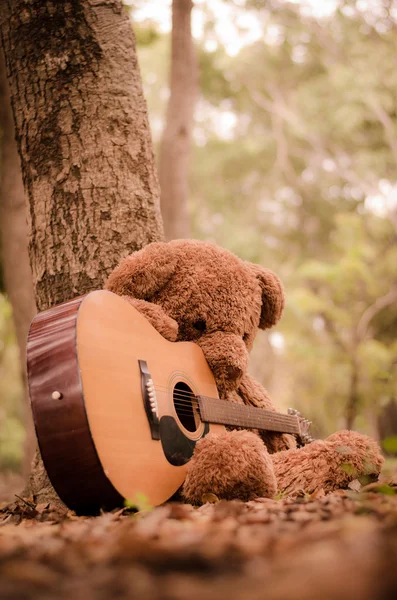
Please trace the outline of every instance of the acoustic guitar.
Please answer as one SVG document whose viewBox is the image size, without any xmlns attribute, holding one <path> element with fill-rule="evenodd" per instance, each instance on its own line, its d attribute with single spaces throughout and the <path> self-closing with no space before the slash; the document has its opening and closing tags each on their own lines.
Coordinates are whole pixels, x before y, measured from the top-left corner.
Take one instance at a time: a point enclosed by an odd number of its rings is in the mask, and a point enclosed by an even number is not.
<svg viewBox="0 0 397 600">
<path fill-rule="evenodd" d="M 140 313 L 124 299 L 108 291 L 95 291 L 40 313 L 32 322 L 28 336 L 27 361 L 30 399 L 38 441 L 45 468 L 56 491 L 67 506 L 83 514 L 92 514 L 103 508 L 112 509 L 141 494 L 154 506 L 169 499 L 183 483 L 187 467 L 197 442 L 209 432 L 220 433 L 226 425 L 269 430 L 295 434 L 301 443 L 311 441 L 308 422 L 295 411 L 288 415 L 220 400 L 212 373 L 199 346 L 191 342 L 172 343 L 163 338 Z"/>
</svg>

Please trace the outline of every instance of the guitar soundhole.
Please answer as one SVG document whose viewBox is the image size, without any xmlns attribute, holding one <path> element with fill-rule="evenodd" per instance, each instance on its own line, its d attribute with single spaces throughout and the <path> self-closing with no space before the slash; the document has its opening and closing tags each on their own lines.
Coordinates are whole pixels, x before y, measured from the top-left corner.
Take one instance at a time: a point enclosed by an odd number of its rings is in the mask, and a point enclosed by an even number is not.
<svg viewBox="0 0 397 600">
<path fill-rule="evenodd" d="M 193 405 L 196 401 L 194 394 L 190 387 L 183 382 L 179 382 L 174 386 L 173 396 L 173 400 L 176 413 L 183 427 L 190 432 L 196 431 L 197 427 Z"/>
</svg>

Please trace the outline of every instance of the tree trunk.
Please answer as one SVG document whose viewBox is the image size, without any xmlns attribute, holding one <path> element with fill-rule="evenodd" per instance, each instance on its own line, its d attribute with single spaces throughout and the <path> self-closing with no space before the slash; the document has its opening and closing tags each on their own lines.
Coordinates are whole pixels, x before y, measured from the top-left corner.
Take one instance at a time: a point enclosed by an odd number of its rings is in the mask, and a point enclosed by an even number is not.
<svg viewBox="0 0 397 600">
<path fill-rule="evenodd" d="M 358 361 L 356 353 L 356 349 L 352 358 L 350 377 L 350 383 L 349 396 L 348 401 L 346 406 L 345 415 L 346 429 L 352 429 L 357 416 L 359 401 L 358 383 L 359 381 L 359 371 Z"/>
<path fill-rule="evenodd" d="M 385 406 L 384 405 L 377 416 L 377 421 L 379 437 L 380 443 L 386 439 L 395 440 L 391 448 L 384 448 L 385 455 L 397 456 L 397 403 L 396 398 L 392 397 Z"/>
<path fill-rule="evenodd" d="M 188 177 L 189 160 L 193 123 L 194 108 L 197 96 L 198 86 L 197 60 L 191 32 L 191 13 L 193 5 L 192 0 L 173 0 L 172 7 L 172 49 L 170 83 L 170 96 L 167 110 L 166 123 L 160 148 L 159 165 L 159 173 L 161 193 L 161 204 L 166 239 L 190 237 L 190 229 L 188 209 L 188 200 L 189 192 Z"/>
<path fill-rule="evenodd" d="M 1 35 L 5 54 L 24 183 L 29 205 L 30 255 L 37 306 L 40 311 L 58 303 L 102 286 L 109 273 L 122 256 L 162 237 L 158 184 L 155 172 L 146 106 L 143 96 L 131 24 L 119 0 L 71 0 L 59 3 L 48 0 L 7 0 L 1 4 Z"/>
<path fill-rule="evenodd" d="M 0 49 L 0 120 L 2 132 L 0 200 L 0 226 L 1 250 L 5 289 L 13 309 L 13 317 L 20 357 L 21 371 L 25 392 L 24 418 L 26 431 L 25 456 L 23 472 L 27 475 L 33 455 L 35 446 L 35 439 L 31 414 L 27 399 L 26 376 L 26 341 L 30 323 L 36 311 L 31 271 L 28 253 L 28 235 L 23 185 L 19 158 L 14 133 L 14 127 L 3 58 L 3 54 Z"/>
<path fill-rule="evenodd" d="M 103 287 L 106 277 L 121 257 L 163 237 L 158 188 L 145 101 L 143 97 L 132 28 L 119 0 L 71 0 L 59 3 L 48 0 L 5 0 L 0 5 L 1 35 L 10 87 L 16 133 L 28 206 L 29 249 L 37 307 L 40 311 L 89 291 Z M 54 501 L 58 498 L 49 484 L 41 459 L 36 455 L 29 487 L 37 501 Z"/>
</svg>

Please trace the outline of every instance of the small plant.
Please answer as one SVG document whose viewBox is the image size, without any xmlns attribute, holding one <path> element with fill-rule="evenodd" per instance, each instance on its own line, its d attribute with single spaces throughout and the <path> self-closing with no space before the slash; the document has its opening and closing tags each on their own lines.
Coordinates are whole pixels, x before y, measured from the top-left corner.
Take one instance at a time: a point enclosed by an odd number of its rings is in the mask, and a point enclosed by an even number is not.
<svg viewBox="0 0 397 600">
<path fill-rule="evenodd" d="M 355 474 L 355 470 L 353 466 L 349 463 L 342 463 L 340 466 L 341 468 L 347 475 L 352 476 Z"/>
<path fill-rule="evenodd" d="M 389 454 L 397 454 L 397 436 L 393 435 L 395 436 L 390 436 L 386 438 L 382 441 L 382 446 L 385 452 Z"/>
<path fill-rule="evenodd" d="M 281 491 L 279 490 L 275 497 L 272 499 L 279 501 L 279 500 L 283 500 L 288 497 L 288 492 L 286 491 Z"/>
<path fill-rule="evenodd" d="M 141 492 L 137 492 L 132 499 L 125 499 L 124 503 L 125 507 L 129 508 L 138 512 L 149 512 L 153 511 L 154 507 L 155 506 L 151 505 L 146 495 Z"/>
</svg>

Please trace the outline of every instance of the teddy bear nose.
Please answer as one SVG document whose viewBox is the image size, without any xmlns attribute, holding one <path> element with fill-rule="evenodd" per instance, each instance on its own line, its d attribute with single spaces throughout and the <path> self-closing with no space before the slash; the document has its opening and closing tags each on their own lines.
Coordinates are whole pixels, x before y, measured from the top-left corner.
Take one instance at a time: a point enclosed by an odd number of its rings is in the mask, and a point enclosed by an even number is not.
<svg viewBox="0 0 397 600">
<path fill-rule="evenodd" d="M 228 366 L 227 369 L 227 377 L 232 381 L 236 380 L 240 377 L 242 376 L 242 370 L 237 367 L 233 366 Z"/>
</svg>

